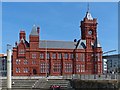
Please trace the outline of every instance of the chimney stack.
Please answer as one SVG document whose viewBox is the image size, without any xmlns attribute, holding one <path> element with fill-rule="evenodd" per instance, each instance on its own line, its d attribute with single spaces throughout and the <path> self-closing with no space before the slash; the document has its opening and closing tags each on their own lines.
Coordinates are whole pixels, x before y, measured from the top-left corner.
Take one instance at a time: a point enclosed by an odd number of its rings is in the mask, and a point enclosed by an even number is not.
<svg viewBox="0 0 120 90">
<path fill-rule="evenodd" d="M 21 41 L 22 37 L 25 41 L 26 38 L 26 34 L 25 31 L 21 30 L 19 34 L 19 38 Z"/>
<path fill-rule="evenodd" d="M 37 27 L 37 29 L 38 35 L 40 31 L 40 27 Z"/>
</svg>

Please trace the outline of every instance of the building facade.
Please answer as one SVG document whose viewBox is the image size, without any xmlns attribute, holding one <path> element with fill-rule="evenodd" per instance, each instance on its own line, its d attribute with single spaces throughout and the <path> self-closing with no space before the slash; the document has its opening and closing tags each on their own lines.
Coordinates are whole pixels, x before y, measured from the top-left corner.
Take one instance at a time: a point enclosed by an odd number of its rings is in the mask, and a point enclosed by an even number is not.
<svg viewBox="0 0 120 90">
<path fill-rule="evenodd" d="M 7 74 L 7 55 L 5 54 L 0 54 L 0 76 L 6 76 Z"/>
<path fill-rule="evenodd" d="M 110 55 L 102 56 L 104 57 L 102 58 L 107 60 L 107 73 L 110 74 L 116 74 L 120 72 L 120 59 L 119 58 L 120 54 L 113 54 L 115 55 Z"/>
<path fill-rule="evenodd" d="M 102 63 L 103 61 L 103 74 L 107 74 L 107 70 L 108 72 L 107 68 L 108 64 L 107 66 L 107 59 L 103 59 Z"/>
<path fill-rule="evenodd" d="M 102 49 L 99 42 L 97 38 L 97 19 L 93 18 L 92 17 L 90 12 L 88 11 L 87 10 L 86 15 L 82 21 L 80 22 L 81 26 L 80 25 L 81 31 L 81 39 L 72 41 L 55 41 L 41 40 L 39 35 L 40 33 L 40 28 L 35 26 L 33 26 L 32 30 L 29 36 L 29 41 L 26 41 L 26 35 L 25 31 L 20 31 L 19 36 L 19 42 L 17 43 L 16 41 L 15 46 L 14 48 L 13 46 L 13 76 L 44 76 L 48 75 L 53 76 L 67 75 L 76 74 L 102 74 Z"/>
</svg>

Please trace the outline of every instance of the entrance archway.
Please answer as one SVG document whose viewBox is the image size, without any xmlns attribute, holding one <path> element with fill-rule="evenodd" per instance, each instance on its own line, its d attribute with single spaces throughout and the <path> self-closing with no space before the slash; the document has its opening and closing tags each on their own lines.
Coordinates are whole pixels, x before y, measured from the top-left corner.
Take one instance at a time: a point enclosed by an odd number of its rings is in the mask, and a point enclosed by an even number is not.
<svg viewBox="0 0 120 90">
<path fill-rule="evenodd" d="M 36 75 L 37 74 L 37 70 L 35 69 L 33 69 L 33 74 Z"/>
</svg>

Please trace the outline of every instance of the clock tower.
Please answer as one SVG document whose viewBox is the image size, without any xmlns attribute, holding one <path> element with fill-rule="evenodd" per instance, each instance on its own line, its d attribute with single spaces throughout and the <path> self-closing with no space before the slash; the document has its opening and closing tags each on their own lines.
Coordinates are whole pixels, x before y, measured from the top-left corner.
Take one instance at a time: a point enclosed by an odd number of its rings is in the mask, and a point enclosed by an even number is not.
<svg viewBox="0 0 120 90">
<path fill-rule="evenodd" d="M 86 74 L 97 74 L 95 73 L 101 74 L 102 72 L 102 49 L 99 42 L 97 38 L 97 19 L 92 17 L 92 16 L 89 10 L 89 6 L 88 9 L 84 18 L 82 22 L 81 20 L 81 27 L 80 25 L 81 29 L 81 39 L 86 41 L 85 57 L 85 66 Z"/>
<path fill-rule="evenodd" d="M 87 47 L 85 48 L 90 49 L 93 47 L 90 47 L 94 44 L 97 37 L 97 29 L 96 31 L 97 27 L 97 19 L 96 18 L 92 18 L 92 16 L 90 12 L 89 13 L 89 8 L 87 12 L 86 11 L 86 15 L 83 20 L 82 22 L 81 20 L 81 27 L 80 25 L 81 29 L 81 39 L 86 40 L 86 45 Z"/>
</svg>

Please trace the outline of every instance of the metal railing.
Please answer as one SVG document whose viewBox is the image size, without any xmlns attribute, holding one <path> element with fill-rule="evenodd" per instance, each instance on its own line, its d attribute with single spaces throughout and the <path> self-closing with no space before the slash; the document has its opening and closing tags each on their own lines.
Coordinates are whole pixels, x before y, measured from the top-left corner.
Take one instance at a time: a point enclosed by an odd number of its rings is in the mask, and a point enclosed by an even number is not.
<svg viewBox="0 0 120 90">
<path fill-rule="evenodd" d="M 118 74 L 113 74 L 99 75 L 94 75 L 96 74 L 92 75 L 88 75 L 80 74 L 82 75 L 78 74 L 72 74 L 74 75 L 70 75 L 56 76 L 48 76 L 47 79 L 74 79 L 87 80 L 120 80 L 120 75 Z M 29 76 L 12 76 L 12 79 L 28 79 L 28 77 Z M 31 76 L 29 79 L 46 79 L 46 76 Z M 6 79 L 6 77 L 1 77 L 1 79 Z"/>
<path fill-rule="evenodd" d="M 104 75 L 84 75 L 76 74 L 74 75 L 65 75 L 64 74 L 63 79 L 74 79 L 87 80 L 120 80 L 120 75 L 118 74 Z"/>
</svg>

